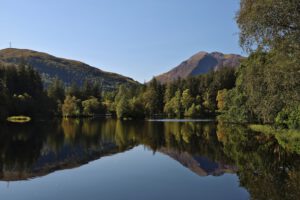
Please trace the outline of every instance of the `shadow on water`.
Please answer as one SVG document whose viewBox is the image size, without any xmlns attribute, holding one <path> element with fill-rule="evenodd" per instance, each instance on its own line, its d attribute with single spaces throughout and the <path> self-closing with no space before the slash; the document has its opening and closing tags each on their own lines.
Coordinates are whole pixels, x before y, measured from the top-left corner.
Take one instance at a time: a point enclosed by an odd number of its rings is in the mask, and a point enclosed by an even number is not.
<svg viewBox="0 0 300 200">
<path fill-rule="evenodd" d="M 253 199 L 297 199 L 300 194 L 300 155 L 287 151 L 279 145 L 274 137 L 253 132 L 243 126 L 223 124 L 212 122 L 191 122 L 185 121 L 181 122 L 171 121 L 126 121 L 93 119 L 77 120 L 67 120 L 17 125 L 7 124 L 0 127 L 0 179 L 4 181 L 13 181 L 24 180 L 42 176 L 58 170 L 78 167 L 89 162 L 100 158 L 129 150 L 138 145 L 143 145 L 154 153 L 159 152 L 170 157 L 200 176 L 220 176 L 226 173 L 236 173 L 240 180 L 240 185 L 247 189 Z"/>
</svg>

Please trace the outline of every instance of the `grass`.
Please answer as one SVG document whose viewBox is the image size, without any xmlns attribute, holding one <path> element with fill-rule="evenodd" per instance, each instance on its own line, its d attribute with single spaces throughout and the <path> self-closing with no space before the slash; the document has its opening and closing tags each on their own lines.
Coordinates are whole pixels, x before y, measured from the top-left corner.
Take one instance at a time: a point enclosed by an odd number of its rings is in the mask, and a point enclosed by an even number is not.
<svg viewBox="0 0 300 200">
<path fill-rule="evenodd" d="M 254 131 L 256 132 L 260 132 L 267 135 L 273 135 L 281 146 L 285 149 L 289 151 L 294 152 L 298 154 L 300 154 L 300 130 L 288 129 L 276 129 L 275 127 L 268 125 L 261 125 L 251 124 L 253 125 L 249 125 L 249 128 Z"/>
<path fill-rule="evenodd" d="M 7 121 L 15 123 L 26 123 L 31 121 L 31 118 L 27 116 L 10 116 L 12 117 L 8 117 L 7 120 Z"/>
</svg>

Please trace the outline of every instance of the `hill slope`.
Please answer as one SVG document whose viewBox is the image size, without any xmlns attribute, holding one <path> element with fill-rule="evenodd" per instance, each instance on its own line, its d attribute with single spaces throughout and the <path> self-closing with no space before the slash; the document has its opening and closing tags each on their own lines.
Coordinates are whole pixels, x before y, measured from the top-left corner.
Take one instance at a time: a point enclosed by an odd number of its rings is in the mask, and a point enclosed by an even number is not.
<svg viewBox="0 0 300 200">
<path fill-rule="evenodd" d="M 222 67 L 227 66 L 231 67 L 235 67 L 239 66 L 240 62 L 240 61 L 243 57 L 239 55 L 235 54 L 225 54 L 217 52 L 210 53 L 204 52 L 203 51 L 194 55 L 187 60 L 183 62 L 179 65 L 171 70 L 163 74 L 156 76 L 157 80 L 163 83 L 169 82 L 175 80 L 180 77 L 181 78 L 185 78 L 189 76 L 194 76 L 206 73 L 212 70 L 217 70 Z"/>
<path fill-rule="evenodd" d="M 117 85 L 126 83 L 129 84 L 136 84 L 137 82 L 130 78 L 114 73 L 106 72 L 81 62 L 57 57 L 45 53 L 24 49 L 19 49 L 10 48 L 6 49 L 0 50 L 0 63 L 6 65 L 11 64 L 15 64 L 19 63 L 23 60 L 39 72 L 42 76 L 42 78 L 46 85 L 51 83 L 56 76 L 63 81 L 66 85 L 70 85 L 74 82 L 81 85 L 86 79 L 90 81 L 101 82 L 105 89 L 109 89 L 117 87 Z"/>
</svg>

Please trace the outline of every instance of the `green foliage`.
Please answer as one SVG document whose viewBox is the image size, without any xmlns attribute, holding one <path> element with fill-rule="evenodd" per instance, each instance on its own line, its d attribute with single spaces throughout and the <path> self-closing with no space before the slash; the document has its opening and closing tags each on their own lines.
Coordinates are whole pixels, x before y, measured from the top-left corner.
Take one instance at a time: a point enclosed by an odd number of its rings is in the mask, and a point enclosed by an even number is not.
<svg viewBox="0 0 300 200">
<path fill-rule="evenodd" d="M 47 96 L 43 90 L 43 86 L 41 80 L 40 75 L 24 62 L 22 62 L 16 66 L 0 66 L 0 121 L 5 120 L 8 116 L 15 115 L 24 115 L 33 117 L 34 116 L 48 115 L 49 113 L 48 100 Z"/>
<path fill-rule="evenodd" d="M 148 87 L 147 87 L 145 92 L 143 96 L 144 96 L 145 106 L 146 112 L 151 116 L 155 114 L 161 114 L 163 109 L 163 102 L 164 94 L 164 90 L 161 84 L 157 82 L 157 81 L 155 78 L 151 80 Z"/>
<path fill-rule="evenodd" d="M 223 113 L 219 116 L 218 117 L 219 120 L 224 121 L 238 123 L 245 123 L 249 121 L 251 116 L 245 104 L 247 97 L 240 92 L 235 88 L 233 89 L 228 91 L 224 99 L 224 104 Z"/>
<path fill-rule="evenodd" d="M 115 102 L 114 104 L 115 100 L 116 92 L 114 91 L 110 91 L 112 92 L 104 92 L 103 95 L 103 105 L 108 113 L 115 113 Z"/>
<path fill-rule="evenodd" d="M 142 100 L 142 98 L 140 97 L 134 97 L 129 100 L 130 110 L 131 110 L 130 112 L 130 116 L 134 118 L 144 118 L 145 116 L 144 110 L 144 106 Z"/>
<path fill-rule="evenodd" d="M 52 110 L 54 115 L 58 115 L 61 116 L 62 114 L 62 109 L 61 111 L 62 104 L 65 98 L 65 89 L 62 81 L 61 81 L 57 78 L 56 78 L 53 83 L 54 84 L 49 85 L 48 90 L 48 96 L 50 99 L 49 106 L 50 106 Z"/>
<path fill-rule="evenodd" d="M 34 110 L 34 101 L 31 96 L 26 93 L 17 95 L 15 94 L 12 98 L 12 102 L 13 108 L 12 108 L 14 115 L 21 115 L 32 116 L 32 110 Z"/>
<path fill-rule="evenodd" d="M 9 48 L 7 49 L 0 50 L 0 57 L 1 63 L 10 64 L 18 64 L 25 60 L 26 62 L 31 64 L 34 69 L 40 72 L 44 82 L 46 86 L 51 85 L 57 76 L 64 84 L 64 85 L 69 86 L 74 83 L 80 86 L 84 85 L 85 80 L 88 80 L 92 83 L 99 83 L 104 91 L 111 91 L 117 89 L 120 84 L 135 85 L 140 85 L 132 79 L 115 73 L 111 73 L 103 71 L 97 68 L 93 67 L 81 62 L 55 57 L 51 55 L 40 52 L 33 51 L 29 50 Z"/>
<path fill-rule="evenodd" d="M 199 117 L 200 113 L 201 113 L 201 109 L 200 105 L 196 105 L 194 102 L 186 111 L 185 109 L 184 116 L 189 117 Z"/>
<path fill-rule="evenodd" d="M 205 92 L 203 96 L 203 107 L 206 108 L 207 112 L 214 112 L 216 109 L 216 101 L 215 96 L 212 92 L 212 91 L 209 90 Z"/>
<path fill-rule="evenodd" d="M 228 97 L 225 104 L 225 112 L 222 117 L 230 121 L 235 121 L 239 122 L 248 121 L 253 121 L 263 123 L 273 123 L 276 121 L 277 124 L 292 128 L 299 127 L 299 112 L 298 107 L 300 99 L 300 48 L 299 16 L 300 6 L 299 1 L 295 0 L 288 1 L 278 0 L 260 1 L 242 0 L 240 11 L 237 16 L 237 22 L 241 30 L 240 37 L 241 45 L 245 48 L 252 51 L 250 55 L 242 64 L 239 70 L 235 89 L 231 91 L 226 95 Z"/>
<path fill-rule="evenodd" d="M 118 92 L 115 97 L 115 105 L 116 113 L 117 117 L 121 119 L 122 118 L 128 117 L 129 111 L 130 111 L 129 100 L 130 97 L 128 96 L 130 95 L 129 90 L 125 85 L 121 85 L 118 90 Z"/>
<path fill-rule="evenodd" d="M 191 77 L 186 79 L 180 80 L 171 83 L 167 83 L 164 96 L 164 113 L 170 116 L 183 116 L 181 115 L 197 117 L 198 116 L 214 116 L 216 111 L 217 103 L 216 99 L 218 91 L 220 90 L 233 88 L 235 84 L 235 70 L 232 68 L 224 67 L 217 71 L 213 71 L 207 74 L 201 75 L 197 77 Z M 177 93 L 179 90 L 183 91 L 181 95 Z M 180 99 L 180 104 L 178 103 L 178 99 Z M 194 104 L 194 106 L 191 105 Z"/>
<path fill-rule="evenodd" d="M 59 100 L 62 103 L 65 98 L 65 91 L 64 86 L 62 81 L 61 81 L 57 78 L 56 78 L 53 83 L 54 84 L 51 84 L 48 88 L 48 96 L 51 98 L 55 100 Z"/>
<path fill-rule="evenodd" d="M 9 101 L 8 93 L 4 83 L 4 80 L 0 78 L 0 121 L 1 121 L 5 120 L 8 116 L 9 108 L 8 108 L 10 104 Z"/>
<path fill-rule="evenodd" d="M 182 111 L 181 98 L 181 92 L 179 89 L 177 92 L 176 90 L 175 96 L 169 101 L 165 104 L 164 111 L 166 114 L 170 116 L 174 116 L 181 117 L 183 110 Z"/>
<path fill-rule="evenodd" d="M 83 115 L 88 116 L 92 116 L 96 114 L 101 112 L 101 104 L 96 97 L 91 96 L 90 98 L 84 101 L 82 101 Z"/>
<path fill-rule="evenodd" d="M 74 83 L 69 87 L 67 89 L 67 96 L 65 99 L 64 104 L 60 107 L 60 101 L 57 97 L 53 98 L 57 100 L 57 108 L 62 107 L 62 112 L 63 116 L 68 117 L 85 117 L 92 116 L 96 114 L 105 114 L 106 111 L 104 102 L 100 102 L 102 101 L 102 90 L 101 85 L 97 82 L 93 83 L 89 81 L 86 80 L 81 88 L 75 83 Z M 56 86 L 52 86 L 52 87 L 57 88 Z M 77 103 L 74 102 L 75 100 Z M 73 98 L 73 102 L 72 101 Z"/>
<path fill-rule="evenodd" d="M 145 105 L 144 99 L 143 98 L 143 94 L 140 89 L 134 88 L 129 88 L 123 85 L 122 84 L 119 88 L 118 92 L 115 97 L 115 102 L 114 102 L 116 114 L 118 118 L 122 119 L 125 118 L 144 118 L 146 110 Z"/>
<path fill-rule="evenodd" d="M 165 87 L 166 87 L 164 95 L 164 103 L 166 103 L 172 99 L 172 98 L 175 94 L 177 90 L 177 85 L 173 82 L 169 82 L 171 83 L 167 83 Z"/>
<path fill-rule="evenodd" d="M 74 96 L 71 96 L 67 95 L 62 106 L 62 115 L 65 117 L 76 117 L 81 115 L 81 101 Z"/>
<path fill-rule="evenodd" d="M 116 111 L 117 117 L 121 119 L 124 118 L 128 117 L 129 115 L 130 108 L 129 106 L 129 102 L 127 98 L 125 97 L 121 97 L 117 103 L 116 106 Z"/>
<path fill-rule="evenodd" d="M 287 127 L 291 129 L 300 129 L 300 104 L 297 104 L 292 106 L 284 108 L 279 112 L 275 120 L 277 125 Z"/>
<path fill-rule="evenodd" d="M 53 115 L 57 116 L 74 117 L 91 116 L 97 114 L 109 114 L 116 115 L 120 118 L 143 118 L 147 116 L 151 117 L 165 114 L 170 116 L 179 117 L 185 116 L 190 117 L 197 117 L 202 115 L 215 113 L 217 91 L 225 88 L 229 89 L 233 87 L 235 80 L 235 73 L 234 69 L 225 67 L 218 71 L 196 77 L 184 79 L 179 79 L 166 85 L 160 84 L 155 78 L 147 84 L 141 85 L 131 85 L 125 84 L 120 86 L 117 91 L 102 91 L 102 86 L 100 81 L 85 81 L 81 87 L 75 82 L 70 86 L 66 88 L 62 81 L 57 78 L 53 79 L 49 84 L 46 93 L 43 88 L 40 75 L 22 62 L 18 68 L 12 67 L 5 68 L 4 72 L 0 70 L 1 90 L 0 97 L 2 100 L 0 104 L 1 118 L 4 119 L 10 115 L 27 115 L 31 117 L 35 115 L 44 116 L 49 116 Z M 205 94 L 209 94 L 210 105 L 206 109 L 202 109 L 207 104 L 203 101 Z"/>
<path fill-rule="evenodd" d="M 236 16 L 237 22 L 241 31 L 240 34 L 240 42 L 243 47 L 249 50 L 250 49 L 257 47 L 269 49 L 276 48 L 283 48 L 286 52 L 293 51 L 292 49 L 299 49 L 300 31 L 300 11 L 300 4 L 298 0 L 261 0 L 257 1 L 249 0 L 241 0 L 240 10 Z"/>
<path fill-rule="evenodd" d="M 39 98 L 43 92 L 43 85 L 41 81 L 40 75 L 29 66 L 28 66 L 24 63 L 20 63 L 17 67 L 17 68 L 13 66 L 5 68 L 5 78 L 6 86 L 8 90 L 10 95 L 27 93 L 29 95 L 34 98 Z"/>
<path fill-rule="evenodd" d="M 254 131 L 262 133 L 268 135 L 275 136 L 276 139 L 281 146 L 291 152 L 295 152 L 299 154 L 300 154 L 300 132 L 299 130 L 291 129 L 279 129 L 269 125 L 261 125 L 253 124 L 248 127 Z"/>
<path fill-rule="evenodd" d="M 187 89 L 182 92 L 182 96 L 181 100 L 182 108 L 184 111 L 188 110 L 190 108 L 194 101 L 194 98 L 191 96 L 190 91 L 191 90 Z"/>
<path fill-rule="evenodd" d="M 217 99 L 217 107 L 219 112 L 223 112 L 223 111 L 225 107 L 225 98 L 227 94 L 228 90 L 227 92 L 227 89 L 222 89 L 224 90 L 219 90 L 217 94 L 216 101 Z"/>
<path fill-rule="evenodd" d="M 274 51 L 267 53 L 261 52 L 257 52 L 252 54 L 245 63 L 244 62 L 239 72 L 239 76 L 237 80 L 237 85 L 240 89 L 240 91 L 248 95 L 246 104 L 257 120 L 266 123 L 274 123 L 275 118 L 280 111 L 286 106 L 298 101 L 300 98 L 299 92 L 300 88 L 300 74 L 298 71 L 300 68 L 299 64 L 292 60 L 287 60 L 287 58 Z"/>
<path fill-rule="evenodd" d="M 70 87 L 67 88 L 67 95 L 72 96 L 74 96 L 78 98 L 81 98 L 82 95 L 81 94 L 80 88 L 78 86 L 75 82 L 73 82 Z"/>
</svg>

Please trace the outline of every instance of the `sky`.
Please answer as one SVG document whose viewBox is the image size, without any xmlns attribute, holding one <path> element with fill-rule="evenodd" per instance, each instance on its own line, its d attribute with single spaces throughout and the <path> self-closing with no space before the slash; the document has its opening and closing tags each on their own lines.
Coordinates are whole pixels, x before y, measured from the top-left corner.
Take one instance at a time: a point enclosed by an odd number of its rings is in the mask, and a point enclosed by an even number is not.
<svg viewBox="0 0 300 200">
<path fill-rule="evenodd" d="M 0 49 L 8 48 L 11 41 L 13 48 L 24 48 L 48 53 L 55 56 L 81 61 L 106 71 L 115 72 L 130 77 L 141 82 L 148 81 L 154 76 L 167 71 L 176 66 L 196 53 L 200 51 L 244 54 L 238 43 L 238 36 L 239 30 L 234 19 L 235 15 L 239 8 L 239 0 L 0 0 Z"/>
</svg>

